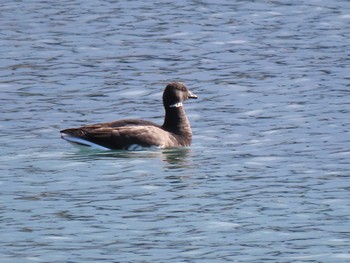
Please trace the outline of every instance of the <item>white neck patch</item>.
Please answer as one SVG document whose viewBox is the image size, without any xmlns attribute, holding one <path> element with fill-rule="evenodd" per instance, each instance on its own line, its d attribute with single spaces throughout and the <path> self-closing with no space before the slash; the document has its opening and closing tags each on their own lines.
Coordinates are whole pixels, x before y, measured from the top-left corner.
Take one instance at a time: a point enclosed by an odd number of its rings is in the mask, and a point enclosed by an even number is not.
<svg viewBox="0 0 350 263">
<path fill-rule="evenodd" d="M 174 107 L 176 108 L 184 106 L 183 105 L 183 103 L 181 102 L 177 102 L 179 103 L 176 103 L 168 106 L 171 108 L 175 108 Z"/>
</svg>

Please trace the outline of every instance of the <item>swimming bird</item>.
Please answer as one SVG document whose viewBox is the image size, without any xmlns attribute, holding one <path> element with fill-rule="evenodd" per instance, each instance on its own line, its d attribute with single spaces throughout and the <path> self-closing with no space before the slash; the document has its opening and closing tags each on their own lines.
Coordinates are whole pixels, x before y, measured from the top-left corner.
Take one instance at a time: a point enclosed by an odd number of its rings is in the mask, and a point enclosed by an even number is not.
<svg viewBox="0 0 350 263">
<path fill-rule="evenodd" d="M 80 127 L 61 130 L 61 137 L 70 143 L 102 150 L 136 150 L 148 147 L 166 148 L 175 147 L 190 146 L 192 141 L 192 133 L 189 121 L 185 113 L 183 102 L 188 99 L 197 99 L 197 96 L 193 93 L 181 82 L 171 82 L 165 88 L 163 94 L 163 104 L 165 111 L 165 116 L 163 125 L 159 125 L 150 121 L 137 119 L 124 119 L 106 123 L 99 123 Z"/>
</svg>

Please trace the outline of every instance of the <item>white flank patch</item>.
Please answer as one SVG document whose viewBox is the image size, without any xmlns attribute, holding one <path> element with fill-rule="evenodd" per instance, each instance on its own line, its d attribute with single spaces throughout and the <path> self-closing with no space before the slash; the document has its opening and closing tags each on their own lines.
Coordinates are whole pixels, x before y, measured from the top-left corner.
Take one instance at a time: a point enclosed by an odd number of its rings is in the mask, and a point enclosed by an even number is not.
<svg viewBox="0 0 350 263">
<path fill-rule="evenodd" d="M 105 147 L 91 142 L 80 138 L 75 137 L 62 133 L 62 138 L 73 144 L 75 146 L 79 148 L 88 147 L 93 149 L 102 150 L 110 150 L 110 149 Z"/>
<path fill-rule="evenodd" d="M 81 150 L 85 150 L 89 149 L 94 150 L 102 150 L 107 151 L 112 149 L 110 149 L 105 147 L 86 140 L 66 134 L 62 133 L 62 138 L 69 142 L 74 146 Z M 150 147 L 144 147 L 138 144 L 131 144 L 127 149 L 127 150 L 132 151 L 140 151 L 154 149 L 164 148 L 164 145 L 158 146 L 155 145 Z"/>
<path fill-rule="evenodd" d="M 149 147 L 144 147 L 140 145 L 136 144 L 133 144 L 129 146 L 127 150 L 132 151 L 139 151 L 150 150 L 154 149 L 165 148 L 162 146 L 158 146 L 154 145 Z"/>
<path fill-rule="evenodd" d="M 128 149 L 128 150 L 133 151 L 140 151 L 144 149 L 145 148 L 140 145 L 136 144 L 133 144 L 129 146 Z"/>
</svg>

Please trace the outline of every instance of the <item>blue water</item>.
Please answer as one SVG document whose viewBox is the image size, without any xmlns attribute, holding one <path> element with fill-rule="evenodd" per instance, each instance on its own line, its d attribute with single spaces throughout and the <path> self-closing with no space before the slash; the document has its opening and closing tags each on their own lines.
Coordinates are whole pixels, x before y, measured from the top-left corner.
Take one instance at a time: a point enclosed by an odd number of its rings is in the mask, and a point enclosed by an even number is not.
<svg viewBox="0 0 350 263">
<path fill-rule="evenodd" d="M 350 256 L 350 120 L 350 75 L 349 70 L 350 2 L 346 0 L 262 1 L 88 1 L 75 0 L 71 1 L 17 1 L 0 3 L 0 92 L 0 140 L 1 144 L 0 171 L 0 262 L 288 262 L 350 262 Z M 102 153 L 78 151 L 59 137 L 59 129 L 125 118 L 142 118 L 162 124 L 164 114 L 161 99 L 162 91 L 168 81 L 183 81 L 200 98 L 185 105 L 193 130 L 193 146 L 184 149 Z"/>
</svg>

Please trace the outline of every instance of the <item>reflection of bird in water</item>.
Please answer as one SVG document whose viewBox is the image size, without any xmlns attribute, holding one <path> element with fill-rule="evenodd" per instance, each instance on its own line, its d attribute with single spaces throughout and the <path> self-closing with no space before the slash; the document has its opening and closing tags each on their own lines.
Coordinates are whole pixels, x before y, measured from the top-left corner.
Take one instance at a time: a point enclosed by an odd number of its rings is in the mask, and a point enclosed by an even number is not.
<svg viewBox="0 0 350 263">
<path fill-rule="evenodd" d="M 156 149 L 147 150 L 147 147 L 139 151 L 94 151 L 90 150 L 86 151 L 81 151 L 76 155 L 72 156 L 78 160 L 96 158 L 98 159 L 103 158 L 129 159 L 138 160 L 157 160 L 163 162 L 164 164 L 163 168 L 168 169 L 177 169 L 181 170 L 184 169 L 193 168 L 192 157 L 192 152 L 191 148 L 187 147 L 177 147 L 179 148 Z M 70 160 L 72 157 L 70 155 Z"/>
<path fill-rule="evenodd" d="M 190 167 L 191 163 L 192 152 L 190 148 L 182 147 L 184 148 L 175 148 L 165 149 L 162 151 L 163 159 L 168 165 L 167 168 L 172 169 L 186 168 Z"/>
<path fill-rule="evenodd" d="M 187 146 L 191 145 L 192 139 L 192 131 L 184 110 L 183 102 L 190 98 L 197 98 L 197 96 L 187 89 L 187 88 L 182 82 L 174 82 L 167 85 L 163 94 L 163 103 L 165 110 L 165 118 L 162 126 L 149 121 L 142 120 L 128 119 L 106 123 L 102 123 L 75 128 L 67 129 L 61 131 L 61 137 L 71 143 L 77 145 L 105 150 L 137 150 L 144 147 L 152 147 L 163 148 Z"/>
</svg>

